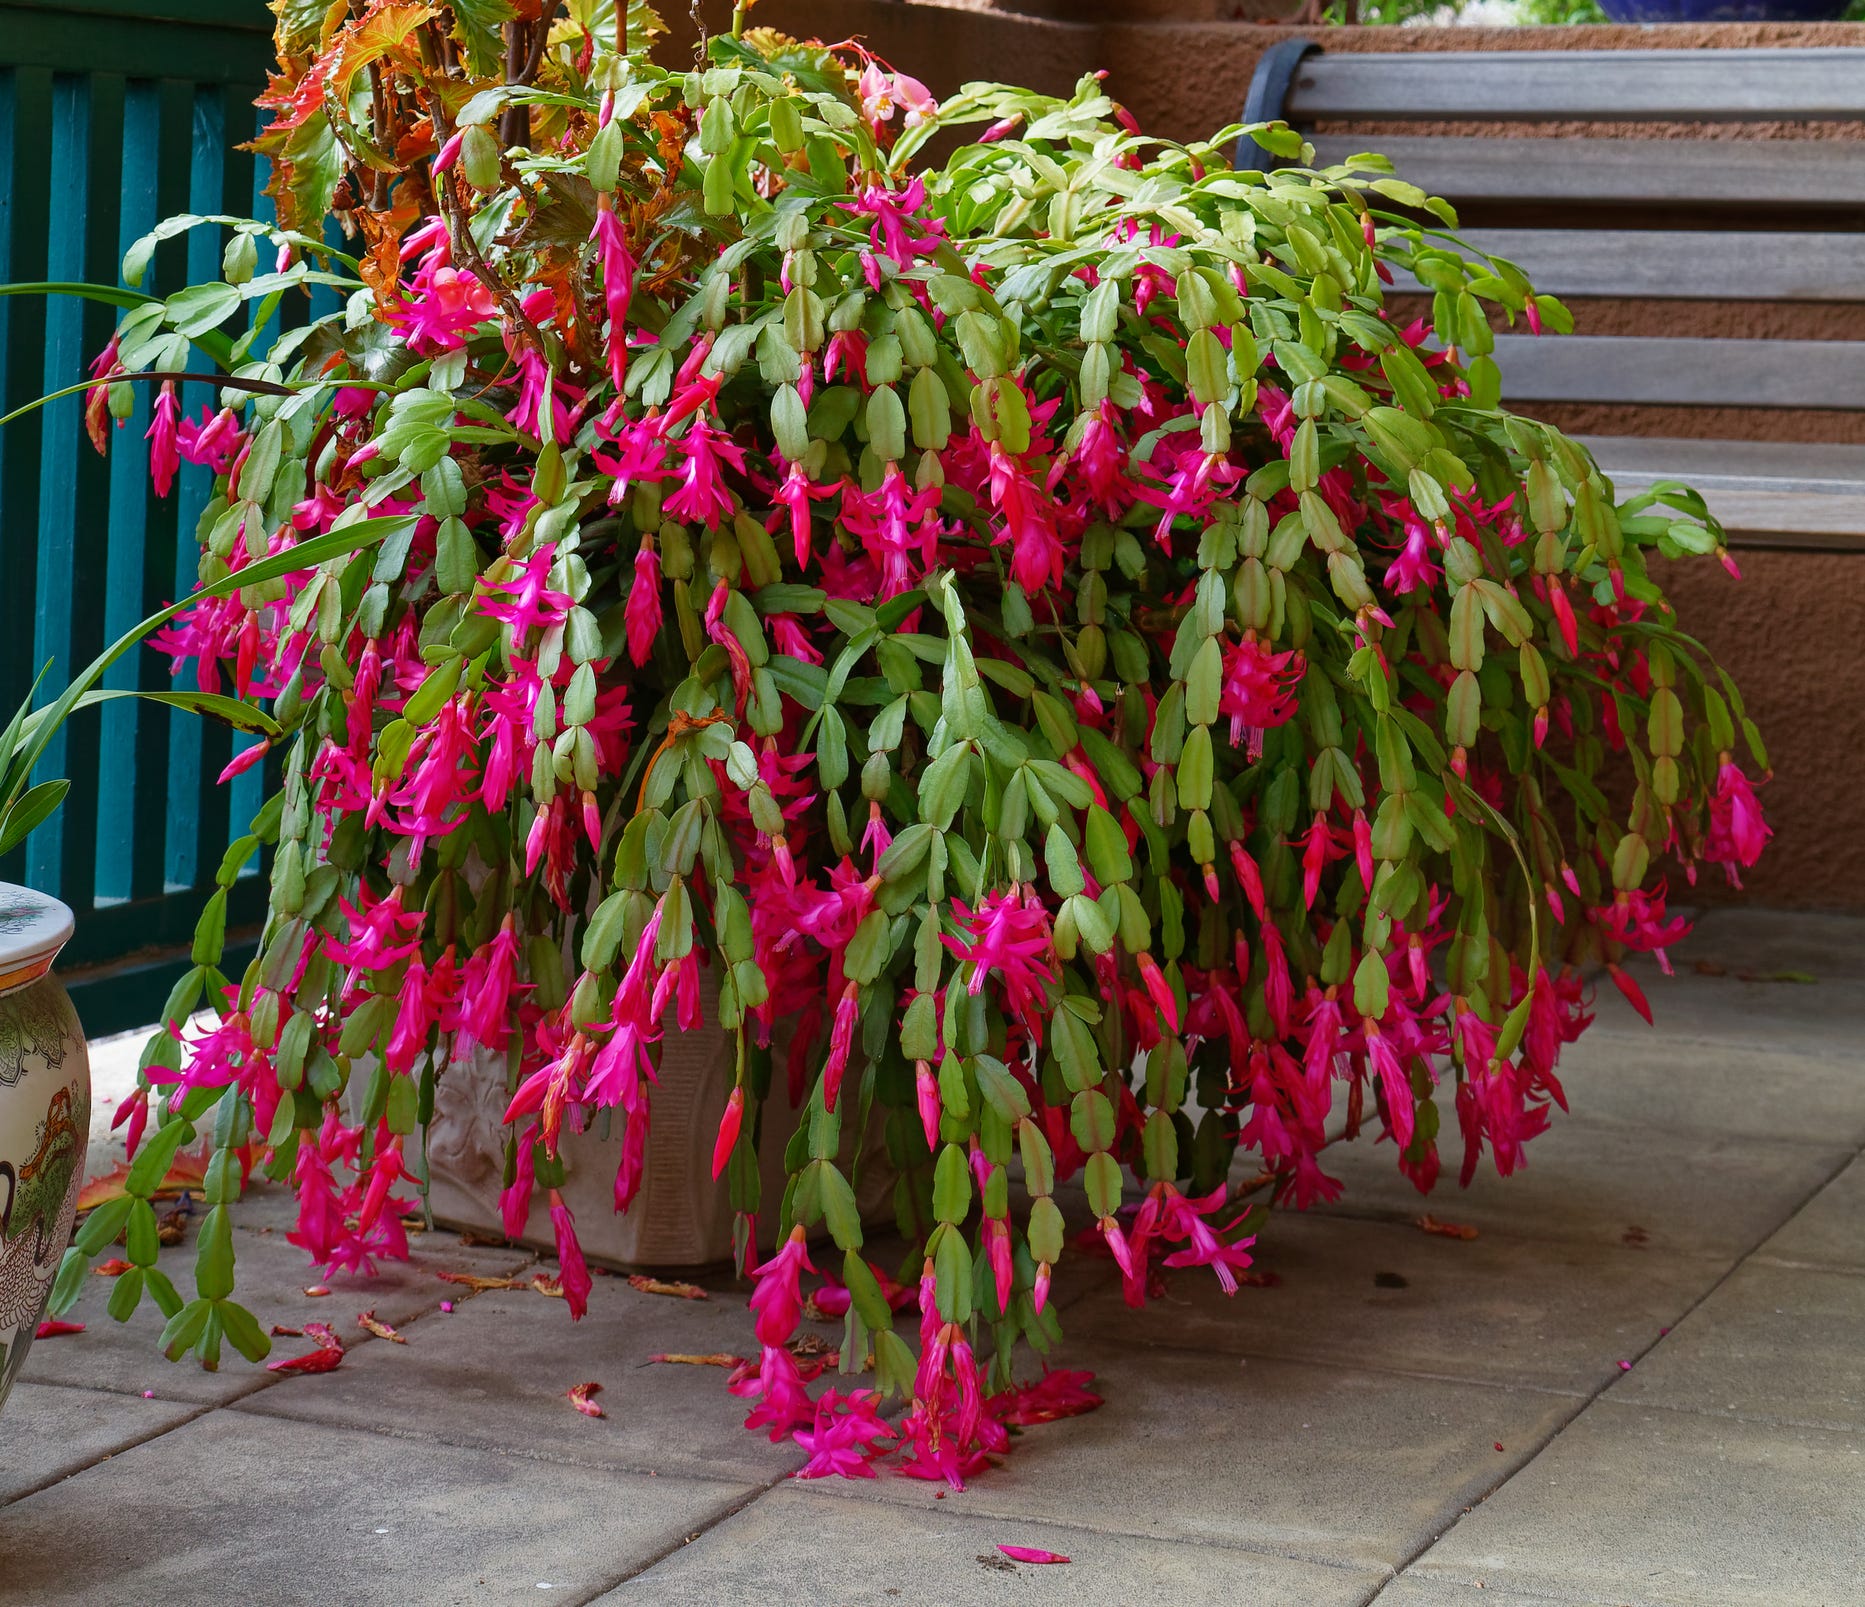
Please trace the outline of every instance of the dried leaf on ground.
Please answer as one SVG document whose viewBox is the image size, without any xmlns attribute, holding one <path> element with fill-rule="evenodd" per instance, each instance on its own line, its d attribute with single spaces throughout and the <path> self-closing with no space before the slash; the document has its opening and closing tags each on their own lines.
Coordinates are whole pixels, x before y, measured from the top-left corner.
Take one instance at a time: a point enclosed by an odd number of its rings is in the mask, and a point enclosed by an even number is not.
<svg viewBox="0 0 1865 1607">
<path fill-rule="evenodd" d="M 199 1191 L 204 1188 L 207 1163 L 211 1157 L 211 1141 L 204 1140 L 198 1152 L 178 1151 L 166 1174 L 150 1198 L 171 1198 L 184 1191 Z M 126 1192 L 130 1163 L 125 1159 L 109 1171 L 88 1180 L 79 1194 L 76 1210 L 81 1213 L 121 1196 Z"/>
<path fill-rule="evenodd" d="M 390 1325 L 377 1319 L 373 1309 L 358 1313 L 357 1324 L 376 1337 L 398 1344 L 406 1345 L 408 1341 Z"/>
<path fill-rule="evenodd" d="M 511 1277 L 493 1277 L 447 1271 L 440 1271 L 437 1275 L 440 1280 L 466 1287 L 476 1292 L 495 1290 L 530 1288 L 531 1284 L 527 1281 Z"/>
<path fill-rule="evenodd" d="M 655 1353 L 649 1356 L 648 1361 L 654 1363 L 735 1368 L 744 1364 L 745 1357 L 720 1352 L 716 1353 Z"/>
<path fill-rule="evenodd" d="M 632 1274 L 627 1279 L 629 1286 L 641 1292 L 690 1300 L 706 1300 L 710 1297 L 705 1290 L 689 1282 L 674 1280 L 663 1280 L 641 1274 Z"/>
<path fill-rule="evenodd" d="M 1475 1226 L 1440 1220 L 1429 1214 L 1425 1214 L 1416 1219 L 1416 1226 L 1426 1233 L 1466 1241 L 1476 1240 L 1480 1232 Z"/>
<path fill-rule="evenodd" d="M 528 1285 L 523 1284 L 513 1285 L 517 1287 L 530 1287 L 538 1293 L 547 1297 L 561 1299 L 566 1298 L 561 1281 L 544 1272 L 539 1272 L 530 1279 Z"/>
<path fill-rule="evenodd" d="M 590 1381 L 573 1386 L 567 1393 L 568 1398 L 575 1409 L 586 1416 L 594 1418 L 604 1418 L 606 1414 L 603 1409 L 594 1402 L 592 1397 L 604 1387 L 599 1382 Z"/>
</svg>

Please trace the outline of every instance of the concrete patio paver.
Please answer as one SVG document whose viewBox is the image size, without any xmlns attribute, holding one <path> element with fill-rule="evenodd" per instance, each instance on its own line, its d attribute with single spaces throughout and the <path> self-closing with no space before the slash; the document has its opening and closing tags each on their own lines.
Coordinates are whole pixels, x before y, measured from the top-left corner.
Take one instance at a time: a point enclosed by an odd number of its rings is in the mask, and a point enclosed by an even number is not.
<svg viewBox="0 0 1865 1607">
<path fill-rule="evenodd" d="M 1812 1055 L 1855 1053 L 1860 1029 L 1865 1027 L 1865 992 L 1857 978 L 1833 972 L 1804 972 L 1809 981 L 1744 980 L 1744 976 L 1780 976 L 1798 971 L 1798 966 L 1777 966 L 1765 949 L 1745 953 L 1742 944 L 1732 938 L 1723 957 L 1705 962 L 1726 969 L 1726 975 L 1705 975 L 1697 971 L 1686 946 L 1672 952 L 1677 974 L 1664 978 L 1653 964 L 1635 962 L 1629 967 L 1647 996 L 1657 1029 L 1676 1041 Z M 1611 983 L 1602 980 L 1597 999 L 1596 1031 L 1635 1038 L 1652 1031 Z"/>
<path fill-rule="evenodd" d="M 729 1289 L 703 1302 L 637 1292 L 619 1278 L 597 1278 L 586 1317 L 572 1324 L 562 1303 L 522 1291 L 489 1291 L 408 1329 L 405 1345 L 374 1345 L 359 1351 L 335 1372 L 301 1378 L 241 1401 L 241 1410 L 304 1421 L 364 1427 L 466 1447 L 519 1446 L 586 1465 L 761 1481 L 784 1474 L 803 1460 L 793 1447 L 777 1448 L 741 1428 L 747 1405 L 725 1391 L 725 1371 L 715 1366 L 649 1363 L 650 1354 L 741 1353 L 750 1343 L 741 1293 Z M 591 1378 L 602 1382 L 603 1420 L 580 1417 L 565 1401 L 568 1388 Z"/>
<path fill-rule="evenodd" d="M 1707 1054 L 1703 1045 L 1654 1031 L 1640 1022 L 1628 1032 L 1590 1031 L 1563 1052 L 1558 1073 L 1573 1113 L 1570 1118 L 1594 1126 L 1644 1127 L 1681 1135 L 1794 1141 L 1826 1149 L 1865 1143 L 1865 1087 L 1861 1087 L 1858 1046 L 1803 1054 L 1787 1048 L 1726 1044 Z M 1791 1098 L 1758 1098 L 1763 1089 L 1792 1089 Z M 1539 1140 L 1527 1152 L 1533 1164 Z"/>
<path fill-rule="evenodd" d="M 740 1504 L 754 1489 L 743 1484 L 602 1472 L 537 1458 L 408 1442 L 363 1432 L 216 1411 L 0 1510 L 0 1607 L 69 1603 L 92 1607 L 146 1607 L 153 1602 L 221 1607 L 323 1603 L 478 1607 L 521 1599 L 558 1603 L 587 1601 Z"/>
<path fill-rule="evenodd" d="M 1490 1584 L 1570 1601 L 1623 1603 L 1630 1607 L 1843 1607 L 1858 1600 L 1865 1560 L 1865 1436 L 1687 1412 L 1621 1406 L 1608 1399 L 1594 1403 L 1527 1467 L 1459 1523 L 1410 1570 L 1421 1580 Z"/>
<path fill-rule="evenodd" d="M 193 1417 L 199 1409 L 176 1401 L 152 1400 L 116 1391 L 81 1389 L 19 1381 L 8 1398 L 0 1438 L 0 1506 L 171 1429 Z"/>
<path fill-rule="evenodd" d="M 1062 1362 L 1091 1369 L 1107 1403 L 1087 1416 L 1028 1430 L 1004 1465 L 947 1498 L 921 1480 L 824 1481 L 828 1494 L 851 1501 L 1075 1525 L 1158 1538 L 1234 1545 L 1312 1560 L 1388 1569 L 1397 1567 L 1573 1414 L 1578 1403 L 1570 1397 L 1359 1370 L 1102 1343 L 1071 1343 Z"/>
<path fill-rule="evenodd" d="M 1641 1242 L 1646 1252 L 1720 1256 L 1727 1262 L 1755 1248 L 1846 1165 L 1857 1146 L 1790 1142 L 1605 1124 L 1556 1113 L 1550 1128 L 1527 1146 L 1527 1163 L 1508 1178 L 1498 1177 L 1487 1156 L 1468 1189 L 1458 1189 L 1454 1174 L 1427 1197 L 1398 1172 L 1392 1144 L 1356 1143 L 1327 1150 L 1324 1169 L 1345 1183 L 1339 1202 L 1316 1208 L 1319 1213 L 1413 1223 L 1422 1212 L 1492 1234 L 1620 1246 Z M 1454 1116 L 1444 1111 L 1450 1168 L 1460 1153 Z"/>
<path fill-rule="evenodd" d="M 1634 1369 L 1615 1382 L 1608 1398 L 1617 1404 L 1674 1406 L 1811 1426 L 1865 1429 L 1865 1276 L 1774 1266 L 1751 1261 L 1739 1268 Z"/>
<path fill-rule="evenodd" d="M 1439 1579 L 1424 1579 L 1407 1573 L 1388 1582 L 1374 1599 L 1380 1607 L 1549 1607 L 1550 1602 L 1564 1602 L 1572 1600 L 1524 1593 L 1492 1586 L 1486 1582 L 1466 1586 Z"/>
<path fill-rule="evenodd" d="M 1108 1280 L 1069 1314 L 1069 1328 L 1102 1340 L 1364 1366 L 1572 1393 L 1590 1393 L 1618 1375 L 1617 1361 L 1647 1348 L 1727 1272 L 1727 1260 L 1490 1234 L 1467 1241 L 1422 1232 L 1416 1225 L 1308 1215 L 1277 1217 L 1257 1246 L 1255 1271 L 1281 1280 L 1272 1288 L 1247 1288 L 1227 1299 L 1213 1278 L 1173 1278 L 1162 1298 L 1132 1311 Z"/>
<path fill-rule="evenodd" d="M 922 1511 L 889 1512 L 883 1524 L 871 1508 L 792 1483 L 774 1490 L 712 1531 L 599 1599 L 600 1607 L 766 1607 L 773 1602 L 803 1599 L 827 1607 L 1075 1607 L 1083 1603 L 1119 1603 L 1123 1607 L 1183 1607 L 1187 1602 L 1298 1603 L 1305 1607 L 1359 1607 L 1382 1580 L 1376 1571 L 1330 1567 L 1218 1546 L 1172 1543 L 1133 1535 L 969 1515 L 958 1498 Z M 1005 1542 L 1067 1555 L 1068 1565 L 1013 1565 L 995 1549 Z"/>
<path fill-rule="evenodd" d="M 321 1320 L 336 1329 L 347 1346 L 370 1342 L 355 1320 L 360 1311 L 373 1309 L 380 1320 L 393 1325 L 404 1324 L 455 1292 L 435 1276 L 443 1270 L 503 1277 L 527 1267 L 536 1260 L 529 1252 L 463 1245 L 455 1235 L 413 1235 L 409 1262 L 380 1262 L 376 1275 L 319 1274 L 303 1251 L 286 1240 L 283 1228 L 267 1231 L 267 1217 L 280 1217 L 285 1190 L 265 1189 L 238 1207 L 234 1239 L 238 1296 L 264 1329 Z M 157 1343 L 165 1320 L 147 1295 L 127 1322 L 119 1324 L 105 1311 L 111 1280 L 92 1275 L 69 1319 L 86 1323 L 86 1332 L 66 1343 L 35 1343 L 21 1373 L 26 1381 L 155 1393 L 157 1398 L 204 1404 L 224 1403 L 263 1386 L 275 1376 L 252 1370 L 227 1348 L 220 1372 L 204 1372 L 192 1358 L 169 1364 Z M 168 1269 L 183 1296 L 191 1294 L 192 1230 Z M 292 1354 L 304 1341 L 275 1340 L 274 1357 Z M 309 1287 L 329 1288 L 327 1296 L 308 1297 Z"/>
<path fill-rule="evenodd" d="M 907 1480 L 790 1482 L 799 1453 L 745 1433 L 719 1368 L 647 1365 L 653 1351 L 742 1353 L 753 1343 L 737 1285 L 690 1304 L 600 1279 L 583 1323 L 529 1291 L 468 1293 L 435 1277 L 439 1268 L 530 1274 L 530 1258 L 437 1233 L 416 1239 L 418 1264 L 313 1301 L 303 1257 L 283 1241 L 289 1202 L 276 1190 L 239 1207 L 242 1293 L 266 1321 L 332 1320 L 356 1346 L 333 1374 L 280 1379 L 229 1357 L 218 1377 L 158 1359 L 151 1311 L 123 1331 L 102 1313 L 106 1279 L 84 1291 L 85 1334 L 38 1344 L 0 1433 L 0 1607 L 394 1601 L 400 1607 L 524 1600 L 754 1604 L 800 1595 L 825 1607 L 991 1604 L 1457 1607 L 1622 1603 L 1635 1607 L 1841 1607 L 1865 1576 L 1865 1382 L 1856 1335 L 1865 1328 L 1865 1096 L 1865 924 L 1716 911 L 1677 953 L 1678 978 L 1646 977 L 1661 1024 L 1650 1032 L 1603 987 L 1602 1022 L 1563 1065 L 1576 1114 L 1555 1113 L 1520 1174 L 1421 1197 L 1397 1174 L 1390 1145 L 1330 1149 L 1325 1166 L 1348 1184 L 1339 1206 L 1271 1220 L 1257 1263 L 1281 1282 L 1223 1299 L 1206 1273 L 1178 1271 L 1149 1310 L 1126 1309 L 1107 1262 L 1072 1255 L 1055 1285 L 1067 1333 L 1054 1365 L 1093 1369 L 1107 1403 L 1092 1415 L 1032 1428 L 961 1494 Z M 1071 1555 L 1066 1568 L 984 1564 L 1001 1542 Z M 579 1418 L 562 1393 L 584 1379 L 602 1382 L 605 1420 Z M 354 1314 L 373 1305 L 410 1343 L 363 1342 Z M 1424 1212 L 1479 1230 L 1471 1241 L 1421 1233 Z M 1816 983 L 1743 982 L 1741 972 L 1814 974 Z M 1459 1142 L 1445 1095 L 1446 1169 L 1454 1172 Z"/>
<path fill-rule="evenodd" d="M 1694 970 L 1700 962 L 1722 967 L 1727 973 L 1769 975 L 1796 973 L 1814 978 L 1814 985 L 1865 981 L 1865 922 L 1852 915 L 1733 906 L 1710 909 L 1701 914 L 1691 935 L 1671 952 L 1684 967 Z"/>
<path fill-rule="evenodd" d="M 1865 1271 L 1865 1159 L 1855 1159 L 1756 1251 L 1756 1260 L 1773 1264 Z M 1861 1080 L 1865 1082 L 1865 1068 L 1860 1069 Z"/>
</svg>

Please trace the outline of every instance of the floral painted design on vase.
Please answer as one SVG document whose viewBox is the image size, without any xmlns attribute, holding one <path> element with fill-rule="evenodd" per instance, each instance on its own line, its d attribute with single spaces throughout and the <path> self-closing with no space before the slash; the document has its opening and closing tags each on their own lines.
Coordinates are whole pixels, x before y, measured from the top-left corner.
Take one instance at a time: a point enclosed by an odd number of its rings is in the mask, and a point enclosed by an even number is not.
<svg viewBox="0 0 1865 1607">
<path fill-rule="evenodd" d="M 54 899 L 12 885 L 0 885 L 0 1406 L 18 1374 L 44 1311 L 73 1223 L 83 1178 L 89 1128 L 90 1088 L 88 1054 L 76 1013 L 50 968 L 74 927 L 71 911 Z"/>
</svg>

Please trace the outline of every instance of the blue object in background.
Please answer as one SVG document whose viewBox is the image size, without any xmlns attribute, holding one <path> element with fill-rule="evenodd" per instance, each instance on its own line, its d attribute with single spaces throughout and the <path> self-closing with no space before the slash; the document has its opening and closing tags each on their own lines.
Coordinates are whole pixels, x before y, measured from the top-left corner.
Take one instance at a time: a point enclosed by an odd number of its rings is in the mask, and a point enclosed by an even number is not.
<svg viewBox="0 0 1865 1607">
<path fill-rule="evenodd" d="M 1609 21 L 1628 24 L 1764 22 L 1809 22 L 1837 20 L 1844 15 L 1851 0 L 1598 0 Z"/>
</svg>

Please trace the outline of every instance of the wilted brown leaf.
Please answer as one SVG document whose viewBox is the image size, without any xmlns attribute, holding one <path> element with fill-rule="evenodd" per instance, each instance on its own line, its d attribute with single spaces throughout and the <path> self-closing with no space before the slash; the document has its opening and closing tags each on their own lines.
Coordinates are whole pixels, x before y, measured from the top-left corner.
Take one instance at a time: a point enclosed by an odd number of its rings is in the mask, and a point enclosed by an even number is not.
<svg viewBox="0 0 1865 1607">
<path fill-rule="evenodd" d="M 705 1300 L 710 1298 L 705 1290 L 689 1282 L 674 1280 L 663 1280 L 641 1274 L 632 1274 L 626 1280 L 631 1287 L 641 1292 L 691 1300 Z"/>
<path fill-rule="evenodd" d="M 392 1326 L 377 1319 L 373 1309 L 358 1313 L 357 1324 L 376 1337 L 398 1344 L 407 1344 L 406 1338 L 398 1333 Z"/>
</svg>

